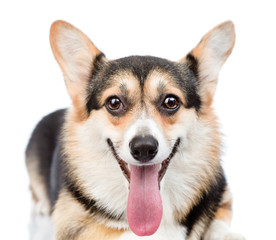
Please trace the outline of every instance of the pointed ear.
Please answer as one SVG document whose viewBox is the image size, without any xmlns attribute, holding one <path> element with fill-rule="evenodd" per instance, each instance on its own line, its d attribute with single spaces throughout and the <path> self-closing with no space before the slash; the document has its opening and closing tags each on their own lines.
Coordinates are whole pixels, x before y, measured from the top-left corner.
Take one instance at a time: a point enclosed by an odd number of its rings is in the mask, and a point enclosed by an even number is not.
<svg viewBox="0 0 276 240">
<path fill-rule="evenodd" d="M 216 88 L 219 72 L 224 63 L 227 59 L 231 53 L 234 46 L 235 40 L 235 32 L 234 25 L 230 20 L 219 25 L 214 28 L 204 36 L 200 42 L 181 62 L 186 62 L 197 76 L 198 80 L 199 88 L 199 93 L 202 99 L 203 103 L 211 103 Z"/>
<path fill-rule="evenodd" d="M 52 24 L 50 31 L 50 42 L 51 46 L 54 56 L 58 63 L 64 75 L 66 86 L 69 94 L 73 101 L 73 105 L 82 103 L 83 105 L 86 98 L 86 90 L 95 67 L 96 67 L 95 61 L 98 61 L 100 57 L 104 56 L 94 45 L 88 38 L 84 33 L 70 24 L 64 21 L 58 20 Z"/>
</svg>

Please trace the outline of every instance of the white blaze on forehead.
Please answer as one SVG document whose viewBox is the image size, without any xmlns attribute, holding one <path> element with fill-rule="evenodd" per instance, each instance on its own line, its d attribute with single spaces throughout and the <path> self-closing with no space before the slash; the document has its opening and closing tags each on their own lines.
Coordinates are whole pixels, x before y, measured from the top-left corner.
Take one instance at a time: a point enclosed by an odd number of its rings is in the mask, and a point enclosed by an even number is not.
<svg viewBox="0 0 276 240">
<path fill-rule="evenodd" d="M 129 128 L 125 133 L 121 147 L 118 149 L 118 153 L 121 158 L 126 162 L 130 164 L 137 165 L 139 164 L 139 161 L 136 161 L 131 154 L 130 151 L 129 145 L 132 139 L 136 136 L 143 136 L 150 135 L 154 137 L 158 142 L 158 152 L 154 158 L 150 161 L 150 164 L 153 164 L 160 163 L 168 157 L 170 153 L 170 148 L 165 138 L 157 124 L 154 120 L 147 117 L 145 113 L 146 112 L 142 112 L 140 118 L 135 121 Z"/>
<path fill-rule="evenodd" d="M 164 74 L 159 73 L 161 72 L 153 71 L 149 77 L 148 76 L 148 80 L 147 82 L 149 86 L 149 89 L 154 89 L 161 85 L 163 85 L 167 82 L 165 81 L 164 80 Z"/>
</svg>

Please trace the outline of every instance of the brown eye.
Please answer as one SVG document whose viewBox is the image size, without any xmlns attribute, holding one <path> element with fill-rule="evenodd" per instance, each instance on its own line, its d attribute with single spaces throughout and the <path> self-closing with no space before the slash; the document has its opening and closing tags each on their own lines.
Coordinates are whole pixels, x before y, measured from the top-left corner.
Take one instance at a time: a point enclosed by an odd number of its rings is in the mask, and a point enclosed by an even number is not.
<svg viewBox="0 0 276 240">
<path fill-rule="evenodd" d="M 177 109 L 179 105 L 179 102 L 177 98 L 173 96 L 169 96 L 167 97 L 166 97 L 163 103 L 163 106 L 168 109 L 173 110 Z"/>
<path fill-rule="evenodd" d="M 115 97 L 110 97 L 112 98 L 109 98 L 106 104 L 107 108 L 112 111 L 121 109 L 122 107 L 122 103 L 119 98 Z"/>
</svg>

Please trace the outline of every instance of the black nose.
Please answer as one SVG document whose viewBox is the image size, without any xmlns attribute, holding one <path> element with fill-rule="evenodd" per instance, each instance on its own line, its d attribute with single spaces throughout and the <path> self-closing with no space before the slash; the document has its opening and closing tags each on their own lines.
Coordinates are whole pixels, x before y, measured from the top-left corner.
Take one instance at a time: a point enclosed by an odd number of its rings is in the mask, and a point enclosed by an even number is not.
<svg viewBox="0 0 276 240">
<path fill-rule="evenodd" d="M 137 161 L 146 162 L 147 162 L 153 159 L 157 153 L 158 151 L 158 143 L 156 139 L 149 135 L 145 135 L 147 136 L 137 136 L 132 139 L 129 145 L 131 154 Z"/>
</svg>

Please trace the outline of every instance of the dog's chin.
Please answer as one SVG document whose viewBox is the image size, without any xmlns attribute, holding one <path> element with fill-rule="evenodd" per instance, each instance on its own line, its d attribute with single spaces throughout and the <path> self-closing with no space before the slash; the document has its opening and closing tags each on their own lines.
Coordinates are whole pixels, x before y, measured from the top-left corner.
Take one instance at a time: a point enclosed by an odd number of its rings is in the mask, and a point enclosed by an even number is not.
<svg viewBox="0 0 276 240">
<path fill-rule="evenodd" d="M 165 174 L 169 165 L 171 160 L 177 151 L 177 149 L 180 143 L 180 138 L 178 138 L 175 142 L 171 152 L 168 157 L 161 162 L 156 164 L 159 165 L 158 180 L 159 185 Z M 130 183 L 131 171 L 129 164 L 125 161 L 118 155 L 116 151 L 113 143 L 112 140 L 108 138 L 107 141 L 108 145 L 110 146 L 111 150 L 119 165 L 121 169 L 123 174 L 127 180 Z M 137 165 L 137 167 L 141 167 L 153 165 L 154 164 L 139 164 L 141 165 Z"/>
</svg>

